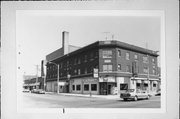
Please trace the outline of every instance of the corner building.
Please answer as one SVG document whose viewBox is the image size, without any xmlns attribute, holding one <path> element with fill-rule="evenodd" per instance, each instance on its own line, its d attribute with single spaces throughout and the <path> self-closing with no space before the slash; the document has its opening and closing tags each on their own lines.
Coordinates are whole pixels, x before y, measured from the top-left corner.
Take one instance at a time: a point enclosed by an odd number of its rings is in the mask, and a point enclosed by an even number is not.
<svg viewBox="0 0 180 119">
<path fill-rule="evenodd" d="M 57 70 L 58 72 L 57 66 L 51 63 L 47 63 L 46 88 L 47 91 L 52 92 L 57 92 L 57 86 L 59 86 L 59 92 L 72 93 L 87 94 L 108 95 L 119 94 L 127 89 L 139 89 L 148 91 L 150 93 L 155 93 L 160 87 L 160 80 L 158 74 L 157 58 L 158 56 L 156 52 L 125 43 L 117 41 L 98 41 L 91 44 L 55 58 L 52 58 L 52 52 L 50 58 L 46 56 L 47 61 L 55 63 L 59 65 L 59 83 L 57 83 Z M 56 57 L 58 53 L 53 52 Z"/>
</svg>

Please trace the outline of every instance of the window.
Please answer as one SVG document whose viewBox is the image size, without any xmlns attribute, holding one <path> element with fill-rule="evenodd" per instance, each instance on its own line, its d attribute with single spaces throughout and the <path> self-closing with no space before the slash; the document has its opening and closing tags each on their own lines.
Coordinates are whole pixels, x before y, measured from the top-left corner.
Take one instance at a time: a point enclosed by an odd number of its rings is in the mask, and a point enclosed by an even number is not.
<svg viewBox="0 0 180 119">
<path fill-rule="evenodd" d="M 76 90 L 79 91 L 81 90 L 81 85 L 76 85 Z"/>
<path fill-rule="evenodd" d="M 155 60 L 156 59 L 152 58 L 152 63 L 155 64 Z"/>
<path fill-rule="evenodd" d="M 156 72 L 154 68 L 153 71 L 152 69 L 154 76 Z"/>
<path fill-rule="evenodd" d="M 90 53 L 90 60 L 93 60 L 93 53 L 94 52 Z"/>
<path fill-rule="evenodd" d="M 74 92 L 75 88 L 75 85 L 72 85 L 72 89 Z"/>
<path fill-rule="evenodd" d="M 67 61 L 67 66 L 69 66 L 69 61 Z"/>
<path fill-rule="evenodd" d="M 74 73 L 75 74 L 77 74 L 77 70 L 75 68 Z"/>
<path fill-rule="evenodd" d="M 74 64 L 76 65 L 77 61 L 76 57 L 74 60 Z"/>
<path fill-rule="evenodd" d="M 139 87 L 140 87 L 140 83 L 136 83 L 136 86 Z"/>
<path fill-rule="evenodd" d="M 79 57 L 78 62 L 79 65 L 81 63 L 81 59 Z"/>
<path fill-rule="evenodd" d="M 143 63 L 148 63 L 148 57 L 144 56 L 143 59 Z"/>
<path fill-rule="evenodd" d="M 121 50 L 118 50 L 118 55 L 120 58 L 121 54 Z"/>
<path fill-rule="evenodd" d="M 130 72 L 130 65 L 126 65 L 126 72 Z"/>
<path fill-rule="evenodd" d="M 121 64 L 118 64 L 117 68 L 119 72 L 121 69 Z"/>
<path fill-rule="evenodd" d="M 84 91 L 89 91 L 89 84 L 84 84 Z"/>
<path fill-rule="evenodd" d="M 128 53 L 126 53 L 126 60 L 129 60 L 130 58 L 130 54 Z"/>
<path fill-rule="evenodd" d="M 99 57 L 98 56 L 98 51 L 96 51 L 95 54 L 95 58 Z"/>
<path fill-rule="evenodd" d="M 138 55 L 136 53 L 134 56 L 135 61 L 136 60 L 138 60 Z"/>
<path fill-rule="evenodd" d="M 97 84 L 91 84 L 91 91 L 97 91 Z"/>
<path fill-rule="evenodd" d="M 103 58 L 112 58 L 112 51 L 110 50 L 106 50 L 102 51 Z"/>
<path fill-rule="evenodd" d="M 148 67 L 144 67 L 143 71 L 144 73 L 148 73 Z"/>
<path fill-rule="evenodd" d="M 148 84 L 146 83 L 144 83 L 144 87 L 148 87 Z"/>
<path fill-rule="evenodd" d="M 84 69 L 84 74 L 87 74 L 87 68 Z"/>
<path fill-rule="evenodd" d="M 106 72 L 112 72 L 112 65 L 103 65 L 103 71 Z"/>
<path fill-rule="evenodd" d="M 128 84 L 124 83 L 125 84 L 120 84 L 120 90 L 127 90 L 128 88 Z"/>
<path fill-rule="evenodd" d="M 87 62 L 87 55 L 85 55 L 84 58 L 84 62 Z"/>
<path fill-rule="evenodd" d="M 81 73 L 81 70 L 79 68 L 78 70 L 78 75 L 82 74 Z"/>
<path fill-rule="evenodd" d="M 156 87 L 156 85 L 157 84 L 153 83 L 153 87 Z"/>
</svg>

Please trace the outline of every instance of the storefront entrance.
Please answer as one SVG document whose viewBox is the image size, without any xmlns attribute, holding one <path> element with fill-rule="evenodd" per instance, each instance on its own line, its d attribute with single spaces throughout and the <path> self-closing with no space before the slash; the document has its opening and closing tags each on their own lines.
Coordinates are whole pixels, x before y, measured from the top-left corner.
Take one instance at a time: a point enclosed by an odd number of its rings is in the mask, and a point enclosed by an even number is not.
<svg viewBox="0 0 180 119">
<path fill-rule="evenodd" d="M 99 83 L 100 87 L 99 85 L 100 89 L 100 95 L 112 95 L 117 84 L 114 82 L 101 82 Z"/>
</svg>

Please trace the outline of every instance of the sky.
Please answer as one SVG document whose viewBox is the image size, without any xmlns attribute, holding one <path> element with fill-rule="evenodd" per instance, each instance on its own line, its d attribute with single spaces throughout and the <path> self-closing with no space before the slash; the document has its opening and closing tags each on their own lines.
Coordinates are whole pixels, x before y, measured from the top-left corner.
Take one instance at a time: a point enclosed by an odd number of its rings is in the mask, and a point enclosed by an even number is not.
<svg viewBox="0 0 180 119">
<path fill-rule="evenodd" d="M 21 70 L 27 75 L 36 75 L 36 65 L 41 65 L 41 60 L 45 59 L 46 55 L 62 47 L 62 31 L 69 31 L 69 44 L 72 45 L 82 47 L 92 43 L 98 41 L 106 40 L 106 36 L 108 40 L 112 40 L 112 34 L 113 36 L 113 40 L 116 40 L 134 45 L 141 47 L 150 49 L 156 51 L 160 51 L 160 17 L 156 16 L 105 16 L 90 16 L 86 15 L 86 16 L 81 15 L 77 16 L 63 16 L 58 14 L 58 12 L 55 14 L 48 12 L 49 13 L 43 12 L 37 13 L 31 12 L 33 13 L 27 12 L 19 12 L 16 15 L 16 35 L 17 47 L 20 52 L 19 58 L 21 65 Z M 107 34 L 104 32 L 109 32 Z M 40 76 L 40 70 L 39 73 Z"/>
</svg>

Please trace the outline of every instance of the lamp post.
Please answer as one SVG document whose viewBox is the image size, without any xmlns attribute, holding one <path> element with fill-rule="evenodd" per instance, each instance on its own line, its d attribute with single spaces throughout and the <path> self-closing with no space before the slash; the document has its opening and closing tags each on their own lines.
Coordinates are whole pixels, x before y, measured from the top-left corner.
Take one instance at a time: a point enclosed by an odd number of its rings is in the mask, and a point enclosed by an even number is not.
<svg viewBox="0 0 180 119">
<path fill-rule="evenodd" d="M 53 62 L 48 62 L 57 66 L 57 94 L 59 94 L 59 64 L 57 64 Z"/>
</svg>

